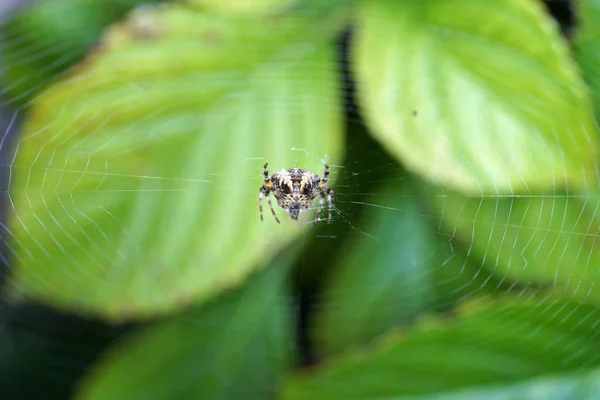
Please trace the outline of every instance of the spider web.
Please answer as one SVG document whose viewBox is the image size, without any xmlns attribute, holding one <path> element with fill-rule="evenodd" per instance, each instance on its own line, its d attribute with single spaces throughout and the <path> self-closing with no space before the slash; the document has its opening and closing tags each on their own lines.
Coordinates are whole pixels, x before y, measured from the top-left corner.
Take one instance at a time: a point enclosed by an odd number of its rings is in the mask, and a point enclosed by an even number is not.
<svg viewBox="0 0 600 400">
<path fill-rule="evenodd" d="M 348 78 L 348 60 L 343 62 L 346 89 L 344 101 L 347 113 L 349 139 L 347 144 L 345 161 L 339 164 L 330 163 L 336 198 L 333 225 L 320 224 L 313 229 L 308 221 L 305 232 L 312 246 L 319 247 L 318 256 L 332 266 L 359 242 L 388 243 L 369 222 L 383 215 L 400 220 L 406 209 L 399 197 L 423 205 L 421 215 L 423 223 L 429 224 L 436 241 L 432 251 L 413 263 L 418 265 L 429 264 L 431 268 L 407 277 L 418 282 L 424 277 L 420 274 L 433 275 L 458 262 L 459 273 L 435 284 L 440 286 L 453 285 L 452 296 L 446 299 L 433 298 L 427 306 L 435 310 L 448 310 L 457 300 L 478 299 L 483 300 L 497 293 L 508 291 L 528 299 L 543 290 L 551 288 L 584 294 L 578 297 L 583 301 L 592 287 L 583 285 L 581 279 L 559 280 L 559 274 L 569 275 L 569 261 L 574 257 L 591 271 L 596 269 L 593 259 L 599 227 L 594 223 L 600 204 L 596 196 L 557 187 L 549 194 L 482 196 L 467 197 L 458 195 L 434 184 L 422 182 L 386 153 L 368 134 L 354 101 L 354 88 Z M 19 128 L 27 110 L 14 106 L 14 99 L 5 97 L 0 112 L 0 163 L 2 171 L 0 186 L 6 195 L 0 228 L 3 248 L 0 260 L 4 280 L 10 265 L 10 258 L 16 254 L 8 242 L 12 234 L 5 217 L 15 210 L 10 190 L 14 172 L 13 164 L 20 149 Z M 500 269 L 500 250 L 514 249 L 519 240 L 539 249 L 549 244 L 551 256 L 562 260 L 555 279 L 543 285 L 525 278 L 515 278 L 510 269 Z M 249 154 L 246 160 L 257 168 L 248 173 L 248 178 L 256 181 L 257 193 L 247 195 L 248 202 L 256 202 L 258 219 L 258 191 L 262 178 L 262 165 L 267 159 Z M 226 171 L 214 171 L 209 176 L 199 177 L 197 183 L 209 190 L 220 179 L 227 179 Z M 311 310 L 318 310 L 320 306 L 319 290 L 309 290 L 301 305 Z M 570 239 L 585 236 L 592 244 L 573 254 L 566 249 Z M 291 149 L 321 163 L 328 162 L 327 154 L 317 154 L 306 148 Z M 411 188 L 401 194 L 387 194 L 381 190 L 394 181 Z M 141 180 L 159 180 L 176 184 L 175 178 L 140 175 L 127 177 Z M 0 3 L 0 22 L 18 1 Z M 304 167 L 300 165 L 270 165 L 271 173 L 283 168 Z M 566 215 L 571 206 L 579 215 L 574 224 Z M 299 262 L 307 266 L 314 262 L 316 256 L 306 255 Z M 550 226 L 543 221 L 549 216 L 555 219 L 558 212 L 558 226 Z M 22 57 L 34 59 L 39 55 L 24 49 Z M 487 235 L 488 247 L 480 247 L 481 235 Z M 272 217 L 265 203 L 265 220 Z M 470 226 L 472 239 L 463 240 Z M 568 236 L 566 243 L 558 239 L 561 233 Z M 589 318 L 600 321 L 597 313 L 590 313 Z M 513 256 L 524 258 L 523 253 L 515 250 Z M 521 268 L 528 268 L 526 259 L 525 264 L 514 261 Z M 493 216 L 483 221 L 479 217 L 484 214 Z M 426 287 L 422 294 L 427 295 L 433 288 Z M 593 364 L 599 356 L 590 357 L 589 364 Z M 285 214 L 275 206 L 280 219 Z M 564 326 L 567 332 L 578 327 Z M 399 304 L 389 304 L 396 309 L 401 308 Z M 520 207 L 523 212 L 518 215 L 515 210 Z M 535 330 L 523 334 L 536 335 Z M 83 174 L 87 171 L 68 171 Z M 440 208 L 431 207 L 435 202 Z"/>
</svg>

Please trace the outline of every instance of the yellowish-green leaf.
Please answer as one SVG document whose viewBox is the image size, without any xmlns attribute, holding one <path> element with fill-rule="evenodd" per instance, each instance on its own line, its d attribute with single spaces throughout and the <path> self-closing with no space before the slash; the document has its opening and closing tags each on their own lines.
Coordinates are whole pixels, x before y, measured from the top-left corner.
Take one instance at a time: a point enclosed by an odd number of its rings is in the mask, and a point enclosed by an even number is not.
<svg viewBox="0 0 600 400">
<path fill-rule="evenodd" d="M 307 225 L 289 220 L 279 208 L 280 226 L 274 220 L 265 201 L 265 221 L 261 223 L 258 212 L 258 194 L 262 181 L 262 165 L 269 161 L 272 171 L 299 166 L 320 173 L 324 159 L 334 163 L 341 158 L 342 136 L 335 53 L 328 39 L 333 27 L 315 28 L 315 20 L 293 15 L 274 17 L 244 17 L 203 13 L 187 6 L 170 5 L 162 7 L 138 9 L 127 21 L 109 31 L 98 50 L 72 76 L 48 89 L 34 106 L 17 147 L 10 190 L 12 204 L 11 247 L 15 254 L 13 291 L 56 306 L 116 319 L 140 317 L 169 312 L 193 301 L 202 301 L 243 280 L 257 263 L 271 258 L 283 245 L 299 235 Z"/>
<path fill-rule="evenodd" d="M 246 13 L 262 13 L 280 10 L 284 7 L 294 3 L 294 0 L 230 0 L 226 1 L 214 0 L 190 0 L 190 3 L 198 6 L 205 10 L 221 12 Z"/>
<path fill-rule="evenodd" d="M 354 57 L 359 99 L 372 133 L 394 155 L 410 169 L 431 180 L 468 193 L 511 193 L 551 187 L 563 183 L 584 185 L 596 182 L 594 164 L 597 152 L 597 132 L 589 96 L 557 28 L 538 2 L 517 0 L 495 1 L 463 0 L 401 1 L 391 0 L 374 0 L 365 3 L 358 15 Z"/>
<path fill-rule="evenodd" d="M 497 279 L 507 283 L 514 282 L 520 286 L 541 286 L 561 292 L 582 300 L 600 303 L 600 289 L 598 282 L 600 267 L 600 242 L 596 239 L 600 228 L 600 198 L 596 192 L 558 192 L 548 195 L 516 197 L 493 197 L 466 196 L 447 191 L 430 198 L 435 199 L 436 214 L 441 220 L 442 229 L 464 248 L 468 249 L 468 253 L 475 263 L 481 265 L 483 274 L 493 274 Z"/>
</svg>

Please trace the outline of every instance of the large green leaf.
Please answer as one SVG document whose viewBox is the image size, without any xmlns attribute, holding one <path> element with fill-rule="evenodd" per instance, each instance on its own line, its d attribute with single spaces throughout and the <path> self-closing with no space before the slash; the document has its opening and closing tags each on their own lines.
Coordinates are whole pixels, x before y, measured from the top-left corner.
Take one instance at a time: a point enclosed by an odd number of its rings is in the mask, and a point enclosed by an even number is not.
<svg viewBox="0 0 600 400">
<path fill-rule="evenodd" d="M 268 399 L 291 366 L 294 358 L 292 310 L 286 279 L 291 261 L 290 253 L 286 253 L 265 270 L 252 277 L 246 286 L 213 302 L 132 336 L 112 349 L 84 381 L 78 398 L 87 400 L 120 399 L 143 399 L 147 400 L 170 399 Z"/>
<path fill-rule="evenodd" d="M 499 280 L 516 282 L 522 286 L 534 285 L 547 287 L 583 300 L 587 299 L 596 303 L 600 302 L 600 289 L 598 282 L 600 259 L 600 242 L 596 240 L 600 224 L 600 197 L 595 193 L 556 193 L 548 196 L 502 197 L 465 196 L 450 192 L 432 198 L 435 202 L 442 229 L 453 235 L 453 240 L 460 242 L 474 260 L 478 260 L 486 274 L 494 274 Z"/>
<path fill-rule="evenodd" d="M 102 32 L 106 27 L 120 18 L 130 9 L 142 3 L 158 2 L 155 0 L 46 0 L 27 5 L 7 18 L 9 19 L 0 29 L 0 50 L 2 57 L 2 78 L 5 85 L 2 90 L 5 95 L 4 101 L 21 105 L 26 103 L 39 93 L 41 89 L 55 79 L 58 75 L 83 57 L 86 51 L 97 42 Z"/>
<path fill-rule="evenodd" d="M 578 14 L 580 22 L 575 41 L 576 50 L 575 55 L 584 73 L 584 76 L 590 87 L 595 104 L 596 114 L 600 115 L 600 0 L 583 0 L 579 2 L 579 9 Z"/>
<path fill-rule="evenodd" d="M 318 351 L 323 355 L 345 351 L 357 345 L 366 343 L 392 328 L 410 323 L 420 314 L 427 311 L 449 309 L 455 300 L 465 295 L 472 296 L 489 287 L 497 288 L 498 283 L 468 263 L 459 249 L 452 247 L 447 237 L 437 235 L 430 224 L 430 215 L 424 215 L 421 205 L 423 197 L 416 192 L 417 187 L 400 176 L 395 175 L 385 180 L 391 182 L 374 190 L 371 202 L 365 204 L 365 214 L 360 224 L 340 250 L 341 258 L 332 268 L 333 272 L 325 283 L 312 329 Z M 369 232 L 369 237 L 364 237 L 364 232 Z"/>
<path fill-rule="evenodd" d="M 406 1 L 374 0 L 365 3 L 358 16 L 354 56 L 359 99 L 373 134 L 407 167 L 433 181 L 470 193 L 509 193 L 551 187 L 567 180 L 571 185 L 596 182 L 594 168 L 597 144 L 597 132 L 588 95 L 558 31 L 538 2 L 515 0 L 500 1 L 456 0 Z"/>
<path fill-rule="evenodd" d="M 374 348 L 335 359 L 317 369 L 290 379 L 285 386 L 282 398 L 287 400 L 378 399 L 434 398 L 450 391 L 480 390 L 484 393 L 503 395 L 501 386 L 512 384 L 536 377 L 563 372 L 571 372 L 600 364 L 600 341 L 596 329 L 600 316 L 597 308 L 554 298 L 530 296 L 526 299 L 502 299 L 491 302 L 476 300 L 464 306 L 459 312 L 458 318 L 425 321 L 420 328 L 409 333 L 391 335 Z M 514 393 L 514 388 L 507 387 L 505 391 Z"/>
<path fill-rule="evenodd" d="M 265 201 L 265 221 L 261 223 L 258 212 L 258 195 L 264 162 L 269 161 L 272 171 L 299 166 L 321 173 L 323 161 L 340 162 L 342 140 L 338 86 L 334 52 L 328 40 L 335 27 L 325 23 L 335 10 L 316 16 L 240 17 L 204 13 L 180 5 L 140 10 L 107 34 L 101 47 L 74 75 L 48 89 L 33 107 L 22 137 L 16 146 L 17 156 L 13 165 L 10 192 L 12 197 L 11 246 L 15 253 L 13 288 L 20 295 L 31 296 L 57 306 L 117 319 L 164 313 L 194 301 L 203 300 L 242 280 L 257 263 L 266 259 L 301 232 L 308 224 L 289 220 L 279 208 L 280 226 L 275 222 Z"/>
</svg>

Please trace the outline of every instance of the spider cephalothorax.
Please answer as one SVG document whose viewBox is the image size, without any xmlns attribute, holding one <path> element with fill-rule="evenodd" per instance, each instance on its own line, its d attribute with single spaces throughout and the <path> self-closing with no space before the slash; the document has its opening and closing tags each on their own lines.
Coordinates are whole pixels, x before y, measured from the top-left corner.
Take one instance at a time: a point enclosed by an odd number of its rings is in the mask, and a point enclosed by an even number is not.
<svg viewBox="0 0 600 400">
<path fill-rule="evenodd" d="M 264 184 L 261 186 L 259 196 L 259 207 L 261 220 L 263 220 L 262 203 L 263 197 L 267 197 L 269 205 L 274 216 L 279 224 L 279 221 L 271 202 L 269 195 L 272 192 L 279 205 L 282 209 L 287 210 L 291 218 L 297 220 L 301 211 L 307 210 L 318 195 L 321 196 L 314 222 L 317 222 L 325 200 L 326 199 L 329 205 L 329 209 L 328 222 L 331 222 L 334 191 L 327 186 L 329 174 L 329 166 L 325 164 L 325 169 L 322 178 L 306 170 L 294 168 L 280 171 L 269 178 L 268 167 L 268 163 L 264 165 Z"/>
</svg>

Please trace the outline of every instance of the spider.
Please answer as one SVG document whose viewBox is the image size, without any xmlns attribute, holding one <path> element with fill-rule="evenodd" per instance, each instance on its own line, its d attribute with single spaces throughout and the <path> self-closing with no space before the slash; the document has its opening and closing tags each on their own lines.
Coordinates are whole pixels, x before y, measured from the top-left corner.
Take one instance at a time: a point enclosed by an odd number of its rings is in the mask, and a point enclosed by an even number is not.
<svg viewBox="0 0 600 400">
<path fill-rule="evenodd" d="M 329 166 L 325 165 L 324 173 L 322 178 L 306 170 L 294 168 L 280 171 L 276 173 L 269 178 L 268 163 L 263 166 L 264 184 L 260 187 L 259 198 L 259 206 L 261 222 L 263 219 L 263 212 L 262 207 L 263 197 L 266 197 L 273 215 L 277 222 L 280 223 L 272 204 L 269 195 L 271 192 L 277 200 L 278 204 L 282 209 L 287 210 L 292 219 L 298 220 L 300 212 L 308 209 L 315 198 L 320 194 L 319 206 L 314 220 L 313 225 L 317 223 L 326 198 L 329 206 L 328 223 L 331 223 L 332 213 L 332 209 L 334 198 L 334 191 L 327 186 L 329 174 Z"/>
</svg>

